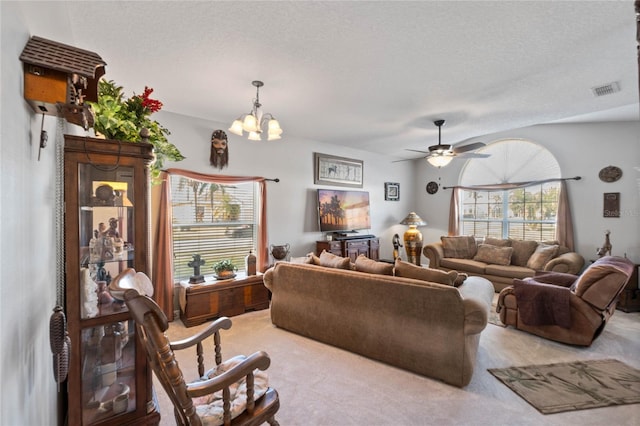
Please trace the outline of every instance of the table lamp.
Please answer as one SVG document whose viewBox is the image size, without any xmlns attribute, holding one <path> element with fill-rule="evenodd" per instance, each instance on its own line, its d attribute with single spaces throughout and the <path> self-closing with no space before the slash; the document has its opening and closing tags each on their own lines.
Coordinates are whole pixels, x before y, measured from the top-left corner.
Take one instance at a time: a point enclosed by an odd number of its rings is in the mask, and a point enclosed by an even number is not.
<svg viewBox="0 0 640 426">
<path fill-rule="evenodd" d="M 408 225 L 409 229 L 404 234 L 404 238 L 405 248 L 407 255 L 408 262 L 412 263 L 419 266 L 421 265 L 422 239 L 422 233 L 416 228 L 419 226 L 424 226 L 428 224 L 420 218 L 415 212 L 410 212 L 399 224 Z"/>
</svg>

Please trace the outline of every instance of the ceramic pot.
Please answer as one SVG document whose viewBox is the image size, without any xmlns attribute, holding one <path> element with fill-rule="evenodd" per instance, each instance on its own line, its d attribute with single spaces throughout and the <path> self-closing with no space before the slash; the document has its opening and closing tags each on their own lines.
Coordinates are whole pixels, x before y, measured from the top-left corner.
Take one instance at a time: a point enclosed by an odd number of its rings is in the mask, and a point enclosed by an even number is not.
<svg viewBox="0 0 640 426">
<path fill-rule="evenodd" d="M 290 247 L 289 243 L 282 245 L 271 245 L 270 248 L 271 255 L 272 255 L 274 259 L 278 260 L 282 260 L 286 258 L 289 252 Z"/>
</svg>

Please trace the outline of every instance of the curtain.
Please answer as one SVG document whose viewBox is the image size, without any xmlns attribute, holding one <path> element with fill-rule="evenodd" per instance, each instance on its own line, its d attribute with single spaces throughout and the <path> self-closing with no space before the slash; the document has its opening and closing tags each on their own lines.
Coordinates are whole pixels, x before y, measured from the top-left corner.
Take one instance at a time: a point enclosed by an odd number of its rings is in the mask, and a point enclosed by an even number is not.
<svg viewBox="0 0 640 426">
<path fill-rule="evenodd" d="M 443 187 L 443 189 L 453 189 L 450 204 L 449 224 L 448 231 L 449 235 L 459 235 L 460 190 L 483 191 L 497 191 L 508 190 L 557 181 L 561 181 L 558 208 L 556 230 L 556 238 L 560 244 L 574 251 L 574 244 L 573 227 L 566 183 L 567 180 L 581 180 L 580 175 L 572 178 L 557 178 L 534 181 L 511 183 L 465 186 Z"/>
<path fill-rule="evenodd" d="M 153 281 L 155 285 L 154 296 L 153 298 L 165 314 L 169 321 L 173 321 L 174 306 L 173 295 L 173 277 L 172 234 L 171 230 L 172 216 L 169 175 L 163 171 L 160 175 L 160 194 L 159 207 L 156 212 L 157 216 L 157 229 L 153 241 Z"/>
<path fill-rule="evenodd" d="M 260 205 L 258 211 L 258 221 L 259 227 L 256 256 L 258 269 L 264 273 L 268 264 L 267 230 L 266 223 L 266 179 L 262 177 L 254 177 L 211 175 L 180 169 L 171 168 L 161 173 L 163 189 L 159 207 L 157 212 L 158 230 L 154 243 L 154 259 L 153 264 L 154 272 L 153 276 L 157 286 L 155 294 L 155 300 L 168 317 L 173 318 L 173 270 L 171 214 L 170 184 L 169 179 L 171 175 L 178 175 L 208 183 L 230 184 L 244 182 L 255 182 L 259 183 Z"/>
</svg>

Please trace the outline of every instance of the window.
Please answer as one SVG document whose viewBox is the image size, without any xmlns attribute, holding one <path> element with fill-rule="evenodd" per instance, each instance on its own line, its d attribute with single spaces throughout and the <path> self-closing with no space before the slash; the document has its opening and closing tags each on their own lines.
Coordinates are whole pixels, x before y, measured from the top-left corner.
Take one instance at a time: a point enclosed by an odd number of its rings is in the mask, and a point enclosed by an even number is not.
<svg viewBox="0 0 640 426">
<path fill-rule="evenodd" d="M 461 235 L 489 236 L 497 238 L 506 238 L 542 241 L 555 239 L 560 187 L 560 181 L 547 182 L 530 185 L 521 185 L 527 182 L 543 181 L 560 177 L 559 165 L 551 153 L 544 148 L 532 142 L 521 140 L 506 140 L 491 144 L 477 152 L 492 155 L 488 158 L 469 160 L 462 173 L 461 186 L 482 186 L 477 190 L 462 189 L 461 196 L 459 227 Z M 503 186 L 496 189 L 487 186 Z"/>
<path fill-rule="evenodd" d="M 256 253 L 259 225 L 258 216 L 260 201 L 258 182 L 245 182 L 229 184 L 223 184 L 212 182 L 205 182 L 178 175 L 171 175 L 171 195 L 174 265 L 174 279 L 179 280 L 188 279 L 195 271 L 187 264 L 193 260 L 193 254 L 199 254 L 206 263 L 201 269 L 201 274 L 208 275 L 213 273 L 211 266 L 219 260 L 231 259 L 240 272 L 244 270 L 244 259 L 251 249 Z"/>
</svg>

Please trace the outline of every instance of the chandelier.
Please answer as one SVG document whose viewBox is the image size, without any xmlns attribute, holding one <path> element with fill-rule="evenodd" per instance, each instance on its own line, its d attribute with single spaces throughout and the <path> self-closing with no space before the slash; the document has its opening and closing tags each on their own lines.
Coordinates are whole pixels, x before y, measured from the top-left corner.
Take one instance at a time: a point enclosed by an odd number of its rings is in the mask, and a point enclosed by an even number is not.
<svg viewBox="0 0 640 426">
<path fill-rule="evenodd" d="M 259 99 L 259 89 L 265 84 L 261 81 L 253 81 L 252 85 L 256 87 L 256 97 L 253 102 L 253 106 L 250 113 L 244 114 L 234 121 L 228 131 L 239 136 L 243 136 L 243 131 L 248 132 L 248 139 L 257 141 L 262 140 L 261 134 L 266 123 L 267 127 L 268 141 L 280 139 L 283 132 L 278 121 L 274 118 L 272 114 L 268 113 L 263 114 L 260 110 L 261 106 Z"/>
</svg>

